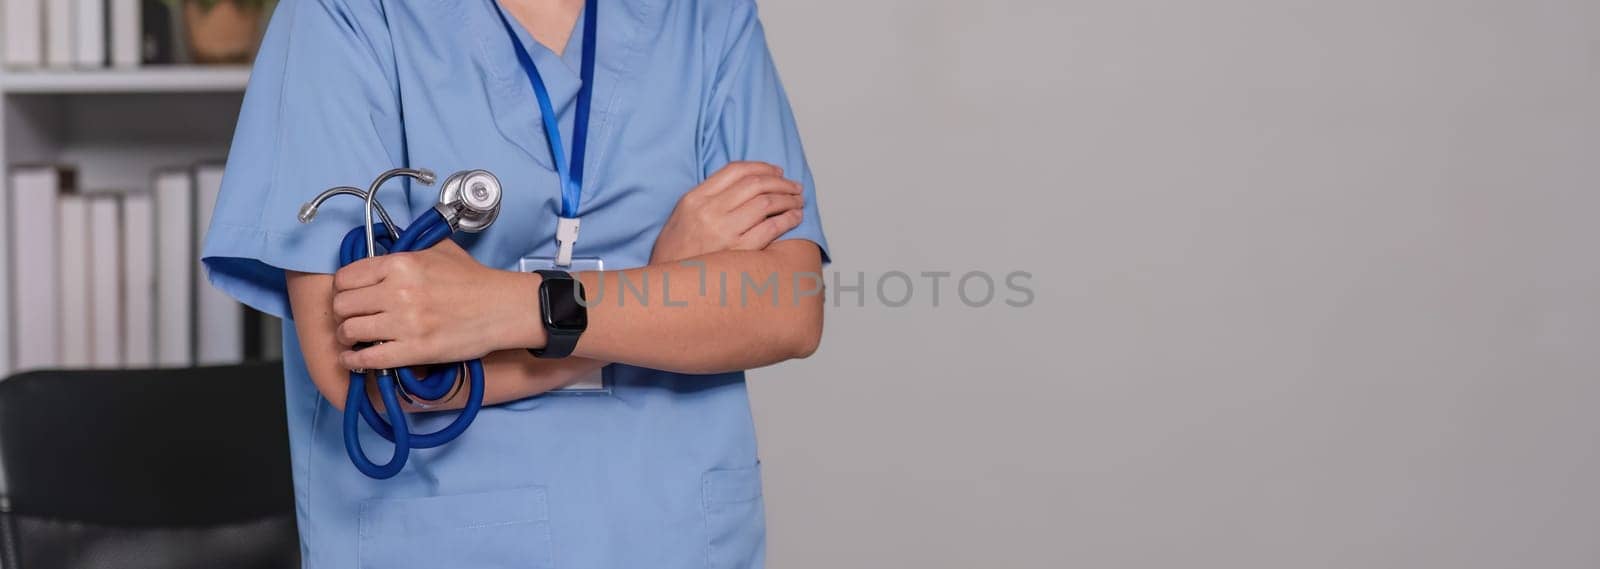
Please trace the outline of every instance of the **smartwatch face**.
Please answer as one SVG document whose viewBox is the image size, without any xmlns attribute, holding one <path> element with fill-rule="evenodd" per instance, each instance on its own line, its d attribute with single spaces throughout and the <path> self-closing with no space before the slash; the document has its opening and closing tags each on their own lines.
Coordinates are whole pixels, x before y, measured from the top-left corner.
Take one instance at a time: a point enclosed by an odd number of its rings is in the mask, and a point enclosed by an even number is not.
<svg viewBox="0 0 1600 569">
<path fill-rule="evenodd" d="M 539 289 L 540 299 L 546 326 L 557 330 L 579 332 L 585 331 L 587 325 L 587 310 L 579 301 L 583 299 L 580 282 L 570 279 L 549 279 L 543 281 Z"/>
</svg>

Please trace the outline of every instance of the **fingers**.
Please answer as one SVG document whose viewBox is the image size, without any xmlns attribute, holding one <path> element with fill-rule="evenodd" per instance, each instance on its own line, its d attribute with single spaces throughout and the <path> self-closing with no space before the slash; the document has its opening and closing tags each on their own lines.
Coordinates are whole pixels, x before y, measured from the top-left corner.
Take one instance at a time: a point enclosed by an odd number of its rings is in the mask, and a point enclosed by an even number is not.
<svg viewBox="0 0 1600 569">
<path fill-rule="evenodd" d="M 385 314 L 376 314 L 346 319 L 335 328 L 335 337 L 337 342 L 345 346 L 351 346 L 365 342 L 376 342 L 393 340 L 395 328 L 392 324 L 392 316 Z"/>
<path fill-rule="evenodd" d="M 782 235 L 798 226 L 803 219 L 803 209 L 791 209 L 781 214 L 765 219 L 739 237 L 735 244 L 734 248 L 740 250 L 757 250 L 764 249 Z"/>
<path fill-rule="evenodd" d="M 731 162 L 710 176 L 698 187 L 707 193 L 718 193 L 730 187 L 737 181 L 750 176 L 782 176 L 782 169 L 769 163 L 750 161 Z"/>
<path fill-rule="evenodd" d="M 357 260 L 357 261 L 336 271 L 334 278 L 334 287 L 336 291 L 345 291 L 374 285 L 383 281 L 387 273 L 392 256 L 388 255 Z"/>
<path fill-rule="evenodd" d="M 794 194 L 780 193 L 764 193 L 754 197 L 727 214 L 730 222 L 734 224 L 734 235 L 742 234 L 772 216 L 792 210 L 803 209 L 804 203 L 802 196 Z"/>
<path fill-rule="evenodd" d="M 347 350 L 339 353 L 339 362 L 345 369 L 363 369 L 367 370 L 386 369 L 394 369 L 408 364 L 402 360 L 408 352 L 408 346 L 402 342 L 388 342 L 369 346 L 359 351 L 353 350 Z"/>
<path fill-rule="evenodd" d="M 738 181 L 730 188 L 717 196 L 716 200 L 724 211 L 731 211 L 742 206 L 749 201 L 765 194 L 777 194 L 798 196 L 803 195 L 803 189 L 799 183 L 784 178 L 779 175 L 757 175 L 747 177 Z"/>
<path fill-rule="evenodd" d="M 419 252 L 402 252 L 361 259 L 337 270 L 334 275 L 334 287 L 336 291 L 346 291 L 373 286 L 387 281 L 408 282 L 417 282 L 426 271 L 424 265 L 429 264 L 428 255 L 460 256 L 471 256 L 447 238 L 448 246 L 438 246 Z"/>
<path fill-rule="evenodd" d="M 343 320 L 358 316 L 378 314 L 389 304 L 391 295 L 386 293 L 381 285 L 337 292 L 332 299 L 332 309 L 334 314 L 339 320 Z"/>
</svg>

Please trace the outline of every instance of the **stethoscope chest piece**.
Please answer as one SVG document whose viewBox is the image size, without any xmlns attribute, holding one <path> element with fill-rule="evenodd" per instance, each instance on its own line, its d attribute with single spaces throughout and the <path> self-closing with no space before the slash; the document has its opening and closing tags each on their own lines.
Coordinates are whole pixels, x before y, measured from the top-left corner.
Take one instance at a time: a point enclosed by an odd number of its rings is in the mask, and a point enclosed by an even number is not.
<svg viewBox="0 0 1600 569">
<path fill-rule="evenodd" d="M 440 190 L 438 208 L 454 230 L 472 233 L 482 231 L 494 222 L 500 209 L 502 190 L 500 183 L 494 175 L 484 170 L 468 170 L 455 173 L 446 179 Z"/>
</svg>

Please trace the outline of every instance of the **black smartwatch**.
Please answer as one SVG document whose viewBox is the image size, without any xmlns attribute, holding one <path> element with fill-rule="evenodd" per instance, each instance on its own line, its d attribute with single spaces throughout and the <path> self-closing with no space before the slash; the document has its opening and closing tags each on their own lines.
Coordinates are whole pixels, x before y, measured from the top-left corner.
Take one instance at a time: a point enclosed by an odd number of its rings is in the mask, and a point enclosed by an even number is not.
<svg viewBox="0 0 1600 569">
<path fill-rule="evenodd" d="M 573 352 L 580 337 L 587 327 L 587 311 L 582 283 L 572 277 L 569 272 L 558 270 L 535 270 L 543 278 L 538 290 L 542 325 L 547 333 L 547 344 L 541 349 L 529 349 L 530 354 L 540 358 L 561 358 L 569 356 Z"/>
</svg>

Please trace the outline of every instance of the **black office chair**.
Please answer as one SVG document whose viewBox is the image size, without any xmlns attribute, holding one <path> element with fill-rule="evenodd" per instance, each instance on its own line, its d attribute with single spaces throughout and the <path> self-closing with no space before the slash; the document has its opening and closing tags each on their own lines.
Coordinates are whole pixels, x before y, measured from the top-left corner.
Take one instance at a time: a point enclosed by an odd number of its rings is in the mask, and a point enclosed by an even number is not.
<svg viewBox="0 0 1600 569">
<path fill-rule="evenodd" d="M 281 367 L 275 363 L 173 370 L 28 372 L 0 381 L 0 533 L 0 566 L 5 569 L 180 568 L 290 568 L 299 566 Z"/>
</svg>

